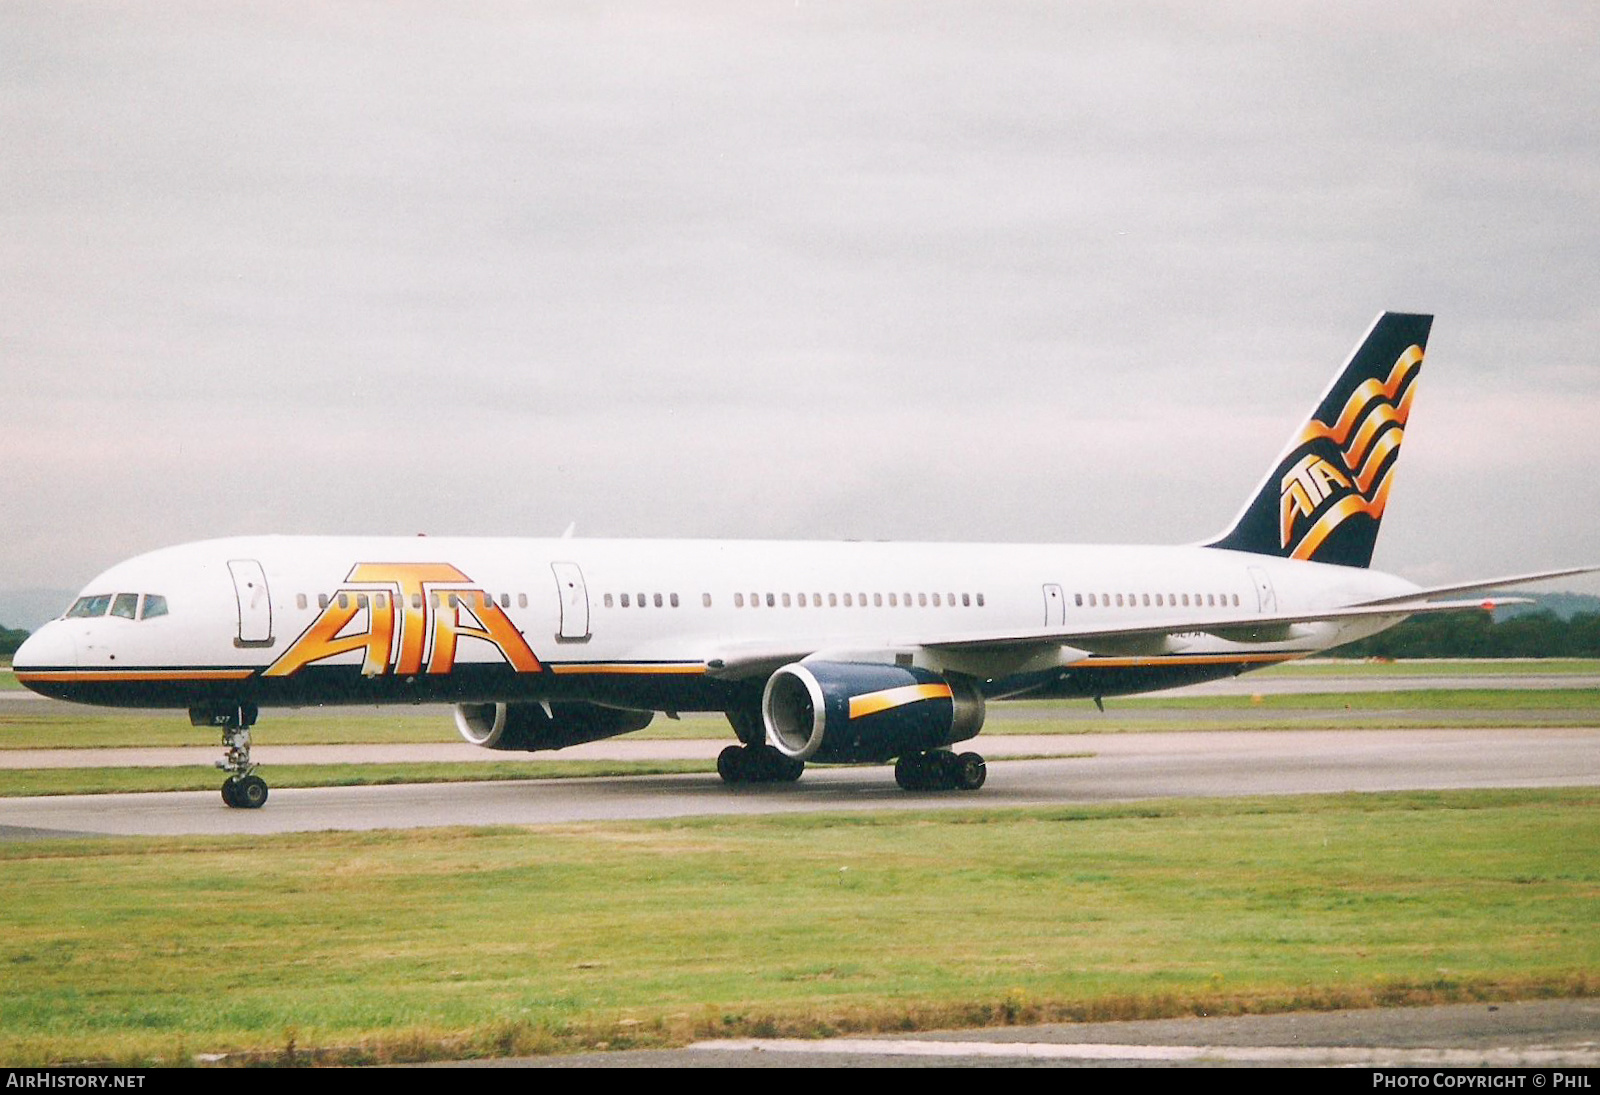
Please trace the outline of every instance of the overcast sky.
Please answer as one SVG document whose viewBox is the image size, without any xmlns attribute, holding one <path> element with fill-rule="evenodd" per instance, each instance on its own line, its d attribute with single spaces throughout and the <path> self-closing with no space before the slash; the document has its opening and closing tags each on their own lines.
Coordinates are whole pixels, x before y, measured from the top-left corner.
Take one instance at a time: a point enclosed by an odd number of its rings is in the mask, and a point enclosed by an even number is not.
<svg viewBox="0 0 1600 1095">
<path fill-rule="evenodd" d="M 1186 542 L 1229 522 L 1373 315 L 1386 308 L 1438 315 L 1375 565 L 1429 582 L 1600 560 L 1600 4 L 972 3 L 120 3 L 5 2 L 0 27 L 0 589 L 77 588 L 117 559 L 176 541 L 252 532 L 555 535 L 575 521 L 579 535 Z"/>
</svg>

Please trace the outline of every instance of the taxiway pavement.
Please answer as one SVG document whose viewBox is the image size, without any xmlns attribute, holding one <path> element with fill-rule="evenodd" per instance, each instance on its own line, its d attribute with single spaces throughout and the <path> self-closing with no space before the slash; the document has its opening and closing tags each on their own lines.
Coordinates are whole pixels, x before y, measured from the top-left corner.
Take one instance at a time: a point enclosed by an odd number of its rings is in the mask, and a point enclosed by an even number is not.
<svg viewBox="0 0 1600 1095">
<path fill-rule="evenodd" d="M 1424 730 L 1181 732 L 979 739 L 990 757 L 1001 756 L 995 745 L 1005 741 L 1022 751 L 1093 754 L 1047 759 L 995 760 L 986 787 L 977 792 L 901 792 L 888 766 L 812 768 L 796 784 L 726 786 L 713 774 L 274 790 L 266 807 L 253 811 L 228 809 L 215 791 L 0 799 L 0 836 L 42 832 L 133 835 L 251 833 L 507 824 L 532 825 L 612 820 L 864 810 L 1060 805 L 1162 798 L 1459 788 L 1600 785 L 1600 728 L 1454 729 Z M 608 742 L 646 752 L 719 745 L 719 742 Z"/>
</svg>

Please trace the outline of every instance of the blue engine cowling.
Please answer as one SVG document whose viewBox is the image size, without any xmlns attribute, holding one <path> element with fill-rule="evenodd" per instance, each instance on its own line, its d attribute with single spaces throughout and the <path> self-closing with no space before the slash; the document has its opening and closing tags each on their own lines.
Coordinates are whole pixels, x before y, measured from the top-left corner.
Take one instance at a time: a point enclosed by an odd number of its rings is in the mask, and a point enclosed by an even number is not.
<svg viewBox="0 0 1600 1095">
<path fill-rule="evenodd" d="M 860 662 L 797 662 L 778 669 L 767 682 L 761 703 L 768 744 L 792 759 L 831 762 L 878 762 L 959 742 L 979 734 L 984 720 L 984 700 L 973 681 L 912 667 Z"/>
<path fill-rule="evenodd" d="M 583 702 L 552 702 L 547 713 L 544 705 L 529 703 L 506 704 L 500 703 L 462 704 L 455 708 L 455 720 L 461 736 L 472 744 L 492 750 L 507 751 L 552 750 L 611 737 L 641 729 L 652 721 L 653 712 L 610 708 Z"/>
</svg>

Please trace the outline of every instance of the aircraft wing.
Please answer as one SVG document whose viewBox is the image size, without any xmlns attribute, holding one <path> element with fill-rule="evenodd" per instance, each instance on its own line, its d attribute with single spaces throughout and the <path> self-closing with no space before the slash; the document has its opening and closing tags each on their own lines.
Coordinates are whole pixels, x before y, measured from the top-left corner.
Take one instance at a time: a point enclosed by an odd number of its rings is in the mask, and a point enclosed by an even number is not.
<svg viewBox="0 0 1600 1095">
<path fill-rule="evenodd" d="M 717 652 L 706 662 L 708 674 L 734 680 L 768 675 L 783 665 L 814 656 L 842 660 L 877 660 L 918 648 L 947 653 L 995 654 L 1068 646 L 1099 653 L 1157 649 L 1172 636 L 1201 633 L 1236 642 L 1281 642 L 1295 638 L 1294 625 L 1366 618 L 1391 618 L 1434 613 L 1492 609 L 1504 605 L 1529 603 L 1528 598 L 1460 599 L 1432 599 L 1446 595 L 1494 590 L 1517 584 L 1600 571 L 1600 567 L 1587 566 L 1506 576 L 1416 590 L 1409 593 L 1339 606 L 1296 612 L 1252 615 L 1184 613 L 1129 624 L 1042 628 L 994 632 L 965 632 L 928 636 L 898 636 L 869 650 L 832 652 L 801 648 L 788 643 L 742 643 Z"/>
<path fill-rule="evenodd" d="M 1069 628 L 1051 627 L 1002 633 L 957 635 L 922 640 L 918 645 L 936 649 L 975 649 L 1060 644 L 1092 648 L 1110 641 L 1148 638 L 1155 639 L 1196 632 L 1241 642 L 1281 641 L 1293 636 L 1289 629 L 1297 624 L 1381 617 L 1402 617 L 1416 614 L 1473 610 L 1490 610 L 1501 605 L 1529 603 L 1528 598 L 1505 598 L 1492 601 L 1472 600 L 1428 601 L 1410 597 L 1371 605 L 1356 605 L 1299 612 L 1245 616 L 1174 616 L 1165 620 L 1145 621 L 1125 625 Z"/>
<path fill-rule="evenodd" d="M 889 661 L 894 654 L 921 648 L 938 651 L 998 652 L 1032 648 L 1072 646 L 1088 650 L 1129 650 L 1129 644 L 1158 643 L 1174 635 L 1199 632 L 1241 642 L 1282 641 L 1293 637 L 1291 630 L 1294 624 L 1356 618 L 1396 617 L 1429 612 L 1482 610 L 1504 604 L 1528 603 L 1521 597 L 1487 603 L 1479 600 L 1429 601 L 1410 599 L 1402 603 L 1373 606 L 1350 606 L 1297 613 L 1248 616 L 1174 615 L 1166 619 L 1118 626 L 1055 627 L 997 632 L 967 632 L 930 637 L 903 637 L 869 645 L 857 642 L 849 650 L 823 651 L 782 643 L 740 644 L 717 651 L 705 664 L 709 675 L 734 680 L 768 675 L 780 667 L 809 657 L 842 661 Z"/>
<path fill-rule="evenodd" d="M 1508 576 L 1487 580 L 1478 580 L 1466 583 L 1434 587 L 1392 597 L 1360 602 L 1360 606 L 1379 606 L 1395 602 L 1409 601 L 1414 599 L 1482 591 L 1491 591 L 1520 584 L 1600 571 L 1600 566 L 1578 567 Z M 1511 601 L 1501 601 L 1498 603 L 1515 603 Z"/>
<path fill-rule="evenodd" d="M 1071 645 L 1089 649 L 1120 641 L 1159 640 L 1179 634 L 1199 632 L 1238 642 L 1283 641 L 1293 637 L 1293 625 L 1367 618 L 1400 617 L 1430 613 L 1493 609 L 1500 606 L 1531 603 L 1527 597 L 1501 597 L 1488 600 L 1478 599 L 1433 600 L 1442 595 L 1494 590 L 1513 585 L 1599 571 L 1600 567 L 1586 566 L 1508 576 L 1416 590 L 1409 593 L 1340 606 L 1293 613 L 1266 614 L 1248 617 L 1192 614 L 1106 627 L 1048 627 L 1019 632 L 956 635 L 922 640 L 916 645 L 937 649 L 966 650 L 1000 649 L 1051 644 Z"/>
</svg>

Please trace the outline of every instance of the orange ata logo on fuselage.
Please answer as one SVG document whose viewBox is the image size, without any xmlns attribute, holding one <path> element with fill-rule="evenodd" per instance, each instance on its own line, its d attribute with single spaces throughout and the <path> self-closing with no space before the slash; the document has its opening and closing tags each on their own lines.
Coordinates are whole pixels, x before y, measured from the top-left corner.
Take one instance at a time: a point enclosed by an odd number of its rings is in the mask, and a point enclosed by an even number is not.
<svg viewBox="0 0 1600 1095">
<path fill-rule="evenodd" d="M 262 675 L 287 676 L 310 664 L 360 649 L 364 654 L 361 673 L 368 676 L 385 675 L 448 674 L 454 667 L 459 640 L 466 638 L 487 642 L 518 672 L 539 672 L 543 668 L 524 638 L 499 605 L 487 593 L 471 587 L 471 580 L 455 566 L 443 563 L 362 563 L 354 566 L 341 589 L 327 600 L 318 617 Z"/>
<path fill-rule="evenodd" d="M 1369 377 L 1352 392 L 1332 426 L 1314 417 L 1296 439 L 1295 446 L 1313 446 L 1283 475 L 1280 485 L 1280 537 L 1285 550 L 1294 542 L 1290 558 L 1309 559 L 1332 532 L 1350 516 L 1364 514 L 1376 520 L 1382 516 L 1392 479 L 1393 462 L 1388 459 L 1401 446 L 1416 387 L 1412 382 L 1424 357 L 1419 346 L 1411 345 L 1398 357 L 1384 381 Z M 1317 515 L 1321 513 L 1295 544 L 1296 525 Z"/>
</svg>

